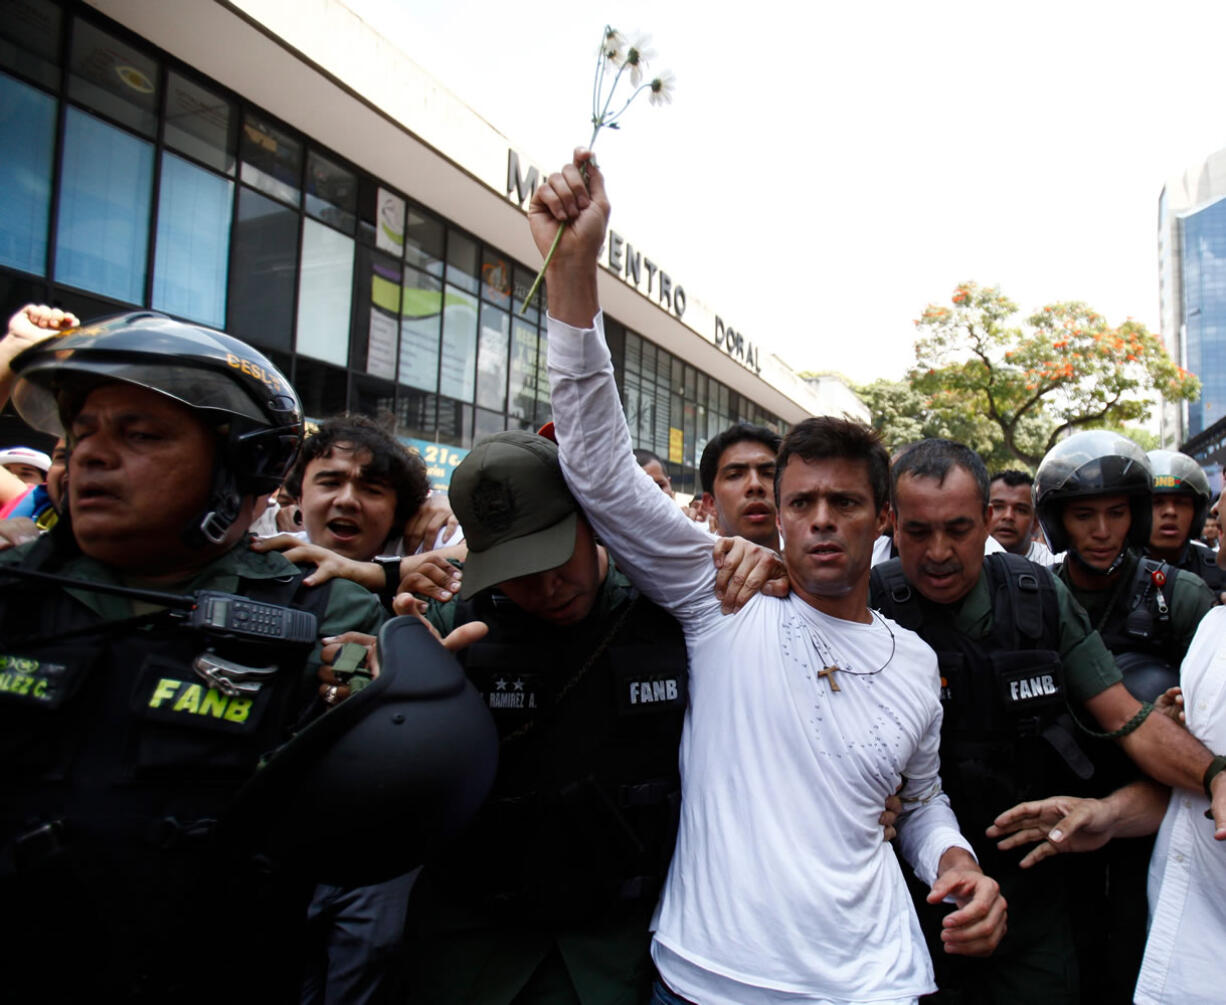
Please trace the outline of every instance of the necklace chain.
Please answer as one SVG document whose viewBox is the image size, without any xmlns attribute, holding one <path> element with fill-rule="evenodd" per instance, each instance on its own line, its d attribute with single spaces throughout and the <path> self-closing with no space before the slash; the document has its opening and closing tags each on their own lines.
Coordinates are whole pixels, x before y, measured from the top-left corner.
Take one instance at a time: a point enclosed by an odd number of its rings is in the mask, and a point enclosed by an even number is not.
<svg viewBox="0 0 1226 1005">
<path fill-rule="evenodd" d="M 856 671 L 838 664 L 832 649 L 826 645 L 827 653 L 822 652 L 823 645 L 819 640 L 821 634 L 814 631 L 813 639 L 816 650 L 826 666 L 818 672 L 818 678 L 827 678 L 833 693 L 841 690 L 833 677 L 836 672 L 859 677 L 867 677 L 876 675 L 885 669 L 893 659 L 896 652 L 896 636 L 884 618 L 877 612 L 870 608 L 870 612 L 881 624 L 890 636 L 891 644 L 890 653 L 882 664 L 873 671 Z"/>
</svg>

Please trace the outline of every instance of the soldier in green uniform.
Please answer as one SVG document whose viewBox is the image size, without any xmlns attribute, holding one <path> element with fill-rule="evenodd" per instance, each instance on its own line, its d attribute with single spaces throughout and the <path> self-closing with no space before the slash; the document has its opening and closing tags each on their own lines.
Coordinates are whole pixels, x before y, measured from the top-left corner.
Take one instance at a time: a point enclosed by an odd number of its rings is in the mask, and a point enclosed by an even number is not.
<svg viewBox="0 0 1226 1005">
<path fill-rule="evenodd" d="M 1199 464 L 1186 454 L 1167 450 L 1151 450 L 1147 454 L 1152 476 L 1153 502 L 1153 524 L 1146 554 L 1196 575 L 1206 582 L 1219 604 L 1226 593 L 1226 571 L 1218 566 L 1214 551 L 1199 541 L 1209 510 L 1212 495 L 1207 476 Z"/>
<path fill-rule="evenodd" d="M 320 638 L 351 629 L 375 631 L 385 618 L 377 598 L 348 581 L 304 588 L 301 570 L 276 553 L 256 554 L 245 546 L 256 500 L 278 486 L 299 445 L 303 415 L 294 391 L 269 361 L 239 340 L 151 313 L 137 313 L 56 334 L 15 358 L 14 404 L 27 423 L 49 432 L 67 432 L 70 449 L 66 515 L 48 535 L 0 555 L 0 749 L 6 769 L 0 788 L 0 937 L 7 952 L 6 995 L 13 1000 L 274 1001 L 297 993 L 297 935 L 308 890 L 253 852 L 220 840 L 217 821 L 264 754 L 288 738 L 316 689 Z"/>
<path fill-rule="evenodd" d="M 494 717 L 501 738 L 500 763 L 493 794 L 466 834 L 422 871 L 410 908 L 412 967 L 408 999 L 416 1003 L 632 1003 L 647 1000 L 652 978 L 648 924 L 672 852 L 680 794 L 677 753 L 687 696 L 685 643 L 676 622 L 635 590 L 600 545 L 562 478 L 555 444 L 544 436 L 512 430 L 480 443 L 454 472 L 449 496 L 469 542 L 460 600 L 431 604 L 426 617 L 444 634 L 467 621 L 484 621 L 490 634 L 458 655 Z"/>
<path fill-rule="evenodd" d="M 948 962 L 937 942 L 933 953 L 943 997 L 960 1002 L 1078 1002 L 1077 962 L 1071 950 L 1068 907 L 1059 878 L 1021 877 L 1018 855 L 1002 855 L 982 835 L 996 814 L 1022 799 L 1093 771 L 1084 749 L 1087 737 L 1070 712 L 1120 740 L 1128 754 L 1158 777 L 1182 777 L 1185 784 L 1196 784 L 1213 756 L 1163 716 L 1154 716 L 1124 689 L 1117 667 L 1068 589 L 1042 567 L 1008 554 L 983 555 L 987 532 L 988 478 L 980 458 L 967 447 L 944 440 L 925 440 L 903 453 L 892 466 L 892 502 L 899 557 L 872 570 L 872 603 L 888 616 L 919 633 L 938 653 L 943 685 L 942 778 L 963 831 L 972 842 L 984 868 L 997 877 L 1010 908 L 1009 930 L 996 953 L 986 960 Z M 1219 790 L 1217 811 L 1226 820 L 1226 790 Z M 939 918 L 928 917 L 927 931 L 939 936 Z"/>
<path fill-rule="evenodd" d="M 1128 438 L 1104 429 L 1075 433 L 1048 452 L 1036 473 L 1035 494 L 1037 516 L 1053 548 L 1068 554 L 1056 572 L 1088 614 L 1121 669 L 1125 685 L 1138 700 L 1151 701 L 1178 681 L 1178 668 L 1205 613 L 1213 606 L 1215 597 L 1200 577 L 1143 553 L 1151 540 L 1151 523 L 1155 509 L 1151 468 L 1143 450 Z M 1142 837 L 1119 841 L 1079 860 L 1075 878 L 1078 948 L 1083 958 L 1083 995 L 1104 1002 L 1130 1002 L 1144 948 L 1146 921 L 1146 882 L 1152 838 Z M 1075 793 L 1103 796 L 1138 776 L 1137 768 L 1113 748 L 1097 745 L 1089 751 L 1098 768 L 1092 781 Z"/>
</svg>

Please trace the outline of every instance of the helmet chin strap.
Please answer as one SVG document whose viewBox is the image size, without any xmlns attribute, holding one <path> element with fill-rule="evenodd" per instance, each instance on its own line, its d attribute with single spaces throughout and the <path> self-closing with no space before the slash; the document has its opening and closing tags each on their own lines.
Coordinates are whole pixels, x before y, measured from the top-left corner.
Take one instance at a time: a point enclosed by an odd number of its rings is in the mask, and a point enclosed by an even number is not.
<svg viewBox="0 0 1226 1005">
<path fill-rule="evenodd" d="M 1077 550 L 1070 546 L 1067 550 L 1069 555 L 1073 557 L 1080 565 L 1084 569 L 1094 575 L 1102 577 L 1108 577 L 1118 572 L 1124 563 L 1127 552 L 1127 546 L 1123 547 L 1107 569 L 1103 570 L 1091 565 L 1081 556 Z"/>
<path fill-rule="evenodd" d="M 242 507 L 243 497 L 238 488 L 235 476 L 218 462 L 215 470 L 211 491 L 203 511 L 190 521 L 182 535 L 183 542 L 195 550 L 221 544 L 238 518 Z"/>
</svg>

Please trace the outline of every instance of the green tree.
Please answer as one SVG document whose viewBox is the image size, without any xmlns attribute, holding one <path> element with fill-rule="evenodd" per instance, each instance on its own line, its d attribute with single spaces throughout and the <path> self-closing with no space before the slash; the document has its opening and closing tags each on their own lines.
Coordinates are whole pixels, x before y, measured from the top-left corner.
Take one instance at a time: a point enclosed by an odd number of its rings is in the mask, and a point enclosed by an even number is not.
<svg viewBox="0 0 1226 1005">
<path fill-rule="evenodd" d="M 1018 307 L 997 289 L 966 282 L 953 290 L 950 306 L 930 304 L 917 322 L 916 364 L 907 377 L 908 390 L 918 395 L 914 414 L 923 430 L 942 423 L 963 435 L 952 434 L 981 452 L 990 466 L 1020 461 L 1033 468 L 1063 433 L 1080 428 L 1120 426 L 1148 418 L 1154 391 L 1171 400 L 1194 400 L 1199 392 L 1199 379 L 1172 363 L 1158 337 L 1131 319 L 1115 327 L 1082 302 L 1055 302 L 1018 323 Z"/>
</svg>

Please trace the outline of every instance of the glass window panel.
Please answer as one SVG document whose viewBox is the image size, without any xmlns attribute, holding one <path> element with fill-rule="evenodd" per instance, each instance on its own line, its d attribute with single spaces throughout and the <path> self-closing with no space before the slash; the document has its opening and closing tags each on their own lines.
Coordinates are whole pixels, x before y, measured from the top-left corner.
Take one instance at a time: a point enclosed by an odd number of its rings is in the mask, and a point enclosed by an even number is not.
<svg viewBox="0 0 1226 1005">
<path fill-rule="evenodd" d="M 295 205 L 299 202 L 302 161 L 302 146 L 297 140 L 260 117 L 248 112 L 244 118 L 238 149 L 242 160 L 241 179 L 267 194 Z"/>
<path fill-rule="evenodd" d="M 476 401 L 478 405 L 501 412 L 505 410 L 508 369 L 510 318 L 507 312 L 483 305 L 481 309 L 481 325 L 479 345 Z"/>
<path fill-rule="evenodd" d="M 477 298 L 464 291 L 447 284 L 443 294 L 443 331 L 439 389 L 441 393 L 466 401 L 473 399 L 475 381 L 477 337 Z"/>
<path fill-rule="evenodd" d="M 60 38 L 62 15 L 60 8 L 47 0 L 0 0 L 0 65 L 10 67 L 50 88 L 57 88 L 60 80 Z"/>
<path fill-rule="evenodd" d="M 157 124 L 159 67 L 155 60 L 80 18 L 74 20 L 69 69 L 68 94 L 74 100 L 151 137 L 155 135 Z"/>
<path fill-rule="evenodd" d="M 289 350 L 291 343 L 294 293 L 298 259 L 299 217 L 297 213 L 247 188 L 240 186 L 237 217 L 233 238 L 234 252 L 230 284 L 228 330 L 236 336 L 260 345 Z"/>
<path fill-rule="evenodd" d="M 0 148 L 6 152 L 0 159 L 0 264 L 39 275 L 45 272 L 53 168 L 52 164 L 56 109 L 56 99 L 5 74 L 0 74 Z"/>
<path fill-rule="evenodd" d="M 359 374 L 353 374 L 351 378 L 350 397 L 346 407 L 355 412 L 385 421 L 395 414 L 394 383 Z"/>
<path fill-rule="evenodd" d="M 406 266 L 404 270 L 403 295 L 403 314 L 400 333 L 399 382 L 425 391 L 436 392 L 438 383 L 439 347 L 442 317 L 442 284 L 432 276 Z"/>
<path fill-rule="evenodd" d="M 540 302 L 534 297 L 531 306 L 521 314 L 524 300 L 535 278 L 535 273 L 519 265 L 515 265 L 513 271 L 513 313 L 518 317 L 535 324 L 539 322 L 540 315 L 539 310 Z"/>
<path fill-rule="evenodd" d="M 358 309 L 355 326 L 365 322 L 368 333 L 365 355 L 365 367 L 368 373 L 392 380 L 396 379 L 397 348 L 399 340 L 402 268 L 398 260 L 361 247 L 358 258 L 364 262 L 369 278 L 369 311 Z M 362 359 L 359 354 L 354 360 Z"/>
<path fill-rule="evenodd" d="M 637 375 L 641 374 L 642 362 L 642 339 L 636 334 L 627 330 L 625 336 L 625 346 L 624 350 L 625 370 L 627 375 L 633 374 Z"/>
<path fill-rule="evenodd" d="M 293 383 L 302 403 L 305 414 L 309 419 L 319 421 L 346 411 L 346 399 L 347 385 L 345 370 L 299 356 L 296 361 Z"/>
<path fill-rule="evenodd" d="M 506 430 L 506 417 L 500 412 L 492 412 L 477 407 L 476 412 L 473 439 L 474 444 L 478 443 L 484 438 Z"/>
<path fill-rule="evenodd" d="M 439 278 L 443 277 L 443 259 L 446 229 L 442 221 L 414 207 L 410 207 L 407 216 L 405 261 Z"/>
<path fill-rule="evenodd" d="M 355 233 L 356 215 L 357 180 L 354 174 L 315 151 L 310 150 L 307 160 L 306 191 L 305 208 L 309 214 L 351 235 Z"/>
<path fill-rule="evenodd" d="M 62 162 L 55 273 L 55 280 L 135 304 L 143 303 L 145 282 L 153 161 L 153 146 L 103 122 L 95 117 L 70 107 L 67 111 Z"/>
<path fill-rule="evenodd" d="M 539 343 L 537 359 L 535 388 L 537 400 L 536 416 L 535 421 L 538 426 L 548 422 L 552 416 L 550 389 L 547 368 L 547 334 L 542 330 L 539 334 Z"/>
<path fill-rule="evenodd" d="M 656 377 L 657 346 L 645 339 L 641 339 L 641 356 L 640 373 L 645 383 L 655 383 Z"/>
<path fill-rule="evenodd" d="M 433 394 L 401 387 L 397 395 L 397 424 L 396 429 L 397 435 L 430 440 L 434 440 L 437 429 L 437 398 Z"/>
<path fill-rule="evenodd" d="M 509 414 L 531 421 L 534 415 L 535 385 L 537 365 L 538 336 L 534 325 L 526 322 L 517 315 L 513 315 L 511 342 L 509 391 Z"/>
<path fill-rule="evenodd" d="M 683 414 L 683 463 L 691 465 L 696 463 L 695 445 L 696 429 L 696 406 L 691 402 L 687 401 L 684 405 Z"/>
<path fill-rule="evenodd" d="M 657 384 L 654 414 L 653 433 L 653 445 L 649 448 L 659 455 L 665 458 L 669 457 L 670 397 L 667 386 Z"/>
<path fill-rule="evenodd" d="M 399 258 L 404 256 L 405 248 L 405 201 L 394 193 L 380 187 L 377 191 L 376 208 L 376 247 Z"/>
<path fill-rule="evenodd" d="M 299 277 L 298 318 L 296 349 L 313 357 L 345 366 L 348 360 L 351 300 L 353 280 L 354 243 L 352 239 L 310 219 L 303 220 L 301 266 Z"/>
<path fill-rule="evenodd" d="M 160 184 L 152 304 L 155 308 L 218 327 L 225 326 L 225 299 L 233 191 L 234 183 L 167 152 L 163 154 Z"/>
<path fill-rule="evenodd" d="M 468 292 L 477 293 L 479 286 L 479 250 L 476 242 L 452 228 L 448 235 L 446 280 Z"/>
<path fill-rule="evenodd" d="M 233 103 L 173 71 L 168 72 L 164 129 L 163 135 L 165 144 L 225 174 L 233 174 L 235 166 L 232 124 L 235 113 Z"/>
<path fill-rule="evenodd" d="M 473 407 L 450 398 L 439 398 L 438 403 L 438 428 L 437 439 L 439 443 L 470 448 L 473 443 Z"/>
<path fill-rule="evenodd" d="M 506 308 L 510 305 L 512 286 L 512 266 L 507 260 L 488 248 L 484 254 L 481 267 L 481 294 L 483 299 L 500 307 Z"/>
</svg>

